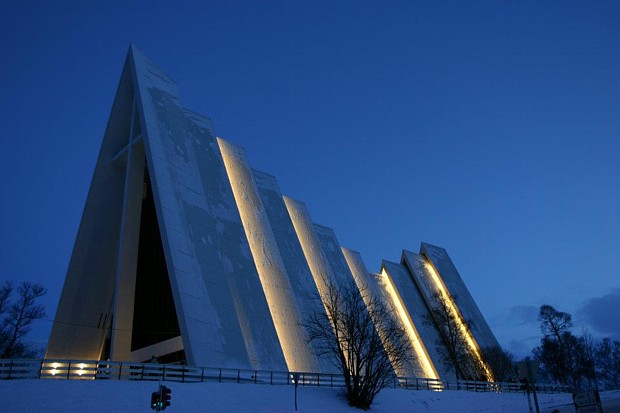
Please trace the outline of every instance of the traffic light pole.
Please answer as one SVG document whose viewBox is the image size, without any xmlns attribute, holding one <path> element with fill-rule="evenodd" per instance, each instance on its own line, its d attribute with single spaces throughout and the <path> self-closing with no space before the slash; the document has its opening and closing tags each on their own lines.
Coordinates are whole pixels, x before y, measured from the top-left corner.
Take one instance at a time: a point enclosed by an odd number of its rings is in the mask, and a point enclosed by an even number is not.
<svg viewBox="0 0 620 413">
<path fill-rule="evenodd" d="M 537 413 L 540 413 L 540 410 L 537 395 L 536 389 L 536 385 L 535 383 L 532 387 L 532 391 L 534 400 Z"/>
<path fill-rule="evenodd" d="M 529 411 L 531 413 L 533 413 L 532 403 L 531 402 L 530 393 L 529 384 L 526 384 L 527 387 L 525 391 L 527 396 Z"/>
<path fill-rule="evenodd" d="M 528 356 L 525 359 L 517 364 L 517 368 L 520 376 L 524 381 L 526 388 L 528 397 L 528 401 L 530 412 L 532 411 L 531 402 L 529 396 L 530 390 L 532 391 L 534 398 L 535 405 L 537 413 L 540 413 L 536 390 L 536 378 L 538 369 L 540 362 L 536 360 L 531 360 Z"/>
<path fill-rule="evenodd" d="M 164 410 L 171 405 L 171 389 L 164 385 L 160 383 L 158 390 L 151 394 L 151 402 L 150 406 L 152 410 L 159 412 Z"/>
</svg>

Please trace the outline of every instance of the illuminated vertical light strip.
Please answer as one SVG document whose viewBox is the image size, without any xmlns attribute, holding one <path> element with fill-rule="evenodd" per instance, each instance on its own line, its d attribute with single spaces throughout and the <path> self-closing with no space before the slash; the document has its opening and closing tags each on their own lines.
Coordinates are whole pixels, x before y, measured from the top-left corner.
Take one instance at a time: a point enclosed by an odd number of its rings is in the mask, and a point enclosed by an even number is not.
<svg viewBox="0 0 620 413">
<path fill-rule="evenodd" d="M 485 372 L 489 381 L 494 381 L 492 371 L 482 357 L 478 344 L 465 323 L 458 309 L 441 278 L 433 266 L 428 262 L 428 258 L 425 257 L 426 261 L 424 265 L 427 270 L 431 275 L 431 278 L 444 301 L 448 304 L 448 307 L 461 331 L 465 337 L 468 345 Z"/>
<path fill-rule="evenodd" d="M 358 254 L 343 247 L 340 248 L 344 256 L 350 271 L 359 290 L 365 305 L 368 308 L 371 304 L 373 297 L 376 293 L 376 292 L 368 282 L 367 275 L 367 271 Z M 378 334 L 382 342 L 383 346 L 387 349 L 390 344 L 386 342 L 377 322 L 373 316 L 373 323 Z M 408 375 L 401 367 L 401 371 L 397 371 L 397 374 L 401 376 L 406 376 Z M 394 364 L 391 359 L 390 361 L 394 368 Z M 389 352 L 387 356 L 391 358 Z"/>
<path fill-rule="evenodd" d="M 386 291 L 390 297 L 400 319 L 414 348 L 415 352 L 423 370 L 426 375 L 426 378 L 439 379 L 439 376 L 421 339 L 410 316 L 403 303 L 402 298 L 395 287 L 393 281 L 384 268 L 382 268 L 381 273 Z"/>
<path fill-rule="evenodd" d="M 245 161 L 242 150 L 220 138 L 217 138 L 233 193 L 250 248 L 276 331 L 289 371 L 303 371 L 307 372 L 318 371 L 309 354 L 306 338 L 301 319 L 294 300 L 291 286 L 272 231 L 268 223 L 268 218 L 254 184 L 250 169 Z"/>
<path fill-rule="evenodd" d="M 318 290 L 324 308 L 329 318 L 329 309 L 327 304 L 324 299 L 329 296 L 329 284 L 335 282 L 335 278 L 328 262 L 321 250 L 320 243 L 313 228 L 313 224 L 307 211 L 303 203 L 284 196 L 283 198 L 294 228 L 302 248 L 305 257 Z M 348 353 L 346 348 L 341 349 L 348 357 Z M 332 321 L 332 327 L 335 332 L 335 328 Z"/>
<path fill-rule="evenodd" d="M 399 303 L 394 302 L 393 295 L 387 290 L 392 286 L 386 286 L 380 290 L 376 290 L 388 281 L 383 280 L 377 281 L 368 279 L 372 277 L 368 272 L 363 262 L 359 253 L 349 250 L 345 247 L 341 248 L 350 270 L 359 289 L 366 306 L 369 307 L 373 297 L 382 297 L 386 302 L 393 314 L 404 328 L 411 344 L 410 348 L 424 373 L 424 377 L 431 378 L 438 378 L 435 370 L 431 363 L 415 328 L 408 325 L 401 312 L 396 309 Z M 413 374 L 401 365 L 397 372 L 399 376 L 406 377 Z M 382 341 L 384 337 L 379 330 L 380 320 L 375 325 Z M 383 343 L 386 348 L 391 344 L 384 341 Z M 422 350 L 415 344 L 420 344 Z M 386 298 L 384 294 L 389 294 Z"/>
<path fill-rule="evenodd" d="M 331 269 L 325 258 L 321 252 L 320 244 L 312 227 L 312 223 L 303 203 L 294 200 L 285 196 L 283 198 L 294 228 L 301 245 L 303 252 L 312 274 L 320 295 L 324 298 L 328 293 L 328 282 L 335 282 Z"/>
</svg>

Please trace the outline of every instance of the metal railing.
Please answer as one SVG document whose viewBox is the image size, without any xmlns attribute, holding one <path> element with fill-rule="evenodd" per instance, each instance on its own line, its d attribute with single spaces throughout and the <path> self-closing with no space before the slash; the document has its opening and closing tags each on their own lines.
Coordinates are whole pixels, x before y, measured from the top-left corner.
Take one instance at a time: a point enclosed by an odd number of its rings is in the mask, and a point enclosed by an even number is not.
<svg viewBox="0 0 620 413">
<path fill-rule="evenodd" d="M 134 380 L 184 382 L 223 382 L 280 385 L 296 384 L 300 386 L 327 387 L 343 387 L 345 383 L 343 375 L 333 374 L 254 370 L 200 367 L 172 364 L 162 364 L 83 360 L 49 359 L 40 360 L 24 359 L 0 359 L 0 380 L 35 379 L 98 380 Z M 523 392 L 521 383 L 488 382 L 461 380 L 444 380 L 410 377 L 397 377 L 392 380 L 388 387 L 412 390 L 458 390 L 482 392 Z M 565 387 L 550 385 L 537 385 L 536 390 L 541 393 L 559 393 L 568 391 Z"/>
</svg>

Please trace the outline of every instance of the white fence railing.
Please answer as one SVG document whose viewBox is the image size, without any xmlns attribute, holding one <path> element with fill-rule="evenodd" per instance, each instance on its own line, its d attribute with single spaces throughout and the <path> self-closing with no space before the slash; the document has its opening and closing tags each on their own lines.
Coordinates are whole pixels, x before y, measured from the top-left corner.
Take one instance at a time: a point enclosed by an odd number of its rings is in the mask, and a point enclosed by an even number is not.
<svg viewBox="0 0 620 413">
<path fill-rule="evenodd" d="M 234 369 L 201 367 L 172 364 L 159 364 L 105 361 L 53 359 L 36 360 L 26 359 L 0 359 L 0 380 L 35 379 L 100 380 L 134 380 L 188 382 L 226 382 L 283 385 L 296 384 L 301 386 L 328 387 L 344 387 L 344 379 L 343 375 L 331 374 Z M 451 381 L 411 377 L 396 377 L 390 382 L 388 387 L 415 390 L 461 390 L 481 392 L 520 392 L 524 390 L 520 383 L 485 382 L 481 381 Z M 537 385 L 537 391 L 543 393 L 558 393 L 567 391 L 565 387 L 549 385 Z"/>
</svg>

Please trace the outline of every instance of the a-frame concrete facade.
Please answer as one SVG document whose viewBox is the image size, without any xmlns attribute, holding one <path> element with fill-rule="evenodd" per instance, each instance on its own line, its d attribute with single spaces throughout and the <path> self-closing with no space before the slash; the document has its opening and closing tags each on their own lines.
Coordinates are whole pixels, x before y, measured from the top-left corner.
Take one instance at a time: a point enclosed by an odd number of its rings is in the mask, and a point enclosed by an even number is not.
<svg viewBox="0 0 620 413">
<path fill-rule="evenodd" d="M 107 352 L 115 360 L 140 360 L 183 350 L 186 361 L 196 364 L 246 368 L 285 369 L 286 366 L 222 159 L 209 119 L 184 110 L 179 103 L 176 84 L 132 46 L 129 52 L 96 168 L 47 351 L 47 357 L 98 359 Z M 133 312 L 142 198 L 145 191 L 145 173 L 149 175 L 174 303 L 181 335 L 134 354 L 131 348 L 134 316 Z"/>
<path fill-rule="evenodd" d="M 384 262 L 379 274 L 369 273 L 359 254 L 341 247 L 333 229 L 314 223 L 304 203 L 282 196 L 275 177 L 251 168 L 242 149 L 217 137 L 208 118 L 182 108 L 176 84 L 134 47 L 130 47 L 106 130 L 47 349 L 46 358 L 81 359 L 106 359 L 141 362 L 156 356 L 163 362 L 181 362 L 203 366 L 307 372 L 334 372 L 333 366 L 308 342 L 305 321 L 310 314 L 325 311 L 318 297 L 327 282 L 342 286 L 351 283 L 383 300 L 408 333 L 413 363 L 397 374 L 441 379 L 453 377 L 434 351 L 440 339 L 439 329 L 425 321 L 431 307 L 430 294 L 443 285 L 447 297 L 456 292 L 462 299 L 457 313 L 474 319 L 473 347 L 498 345 L 491 331 L 444 249 L 422 243 L 420 255 L 404 252 L 401 264 Z"/>
</svg>

